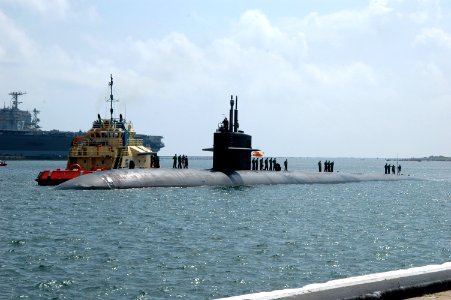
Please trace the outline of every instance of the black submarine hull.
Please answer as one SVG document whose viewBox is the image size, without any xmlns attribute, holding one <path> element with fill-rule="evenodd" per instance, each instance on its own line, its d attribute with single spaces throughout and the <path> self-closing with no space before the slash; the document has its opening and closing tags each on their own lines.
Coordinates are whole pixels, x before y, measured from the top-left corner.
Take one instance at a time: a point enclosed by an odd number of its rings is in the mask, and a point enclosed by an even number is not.
<svg viewBox="0 0 451 300">
<path fill-rule="evenodd" d="M 185 169 L 114 169 L 116 170 L 103 171 L 81 176 L 65 182 L 55 188 L 60 190 L 71 189 L 98 189 L 102 190 L 113 189 L 146 188 L 144 187 L 187 187 L 210 186 L 238 186 L 286 184 L 330 184 L 347 183 L 369 181 L 386 181 L 411 180 L 416 178 L 405 176 L 401 176 L 372 173 L 323 173 L 292 171 L 279 172 L 271 171 L 253 171 L 245 170 L 226 172 L 207 170 Z"/>
</svg>

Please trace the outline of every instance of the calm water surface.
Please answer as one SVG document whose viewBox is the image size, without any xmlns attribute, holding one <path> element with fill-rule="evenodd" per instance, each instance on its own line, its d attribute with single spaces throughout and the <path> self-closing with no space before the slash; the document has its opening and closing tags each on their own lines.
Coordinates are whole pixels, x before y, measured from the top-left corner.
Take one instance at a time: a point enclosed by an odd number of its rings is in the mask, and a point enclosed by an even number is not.
<svg viewBox="0 0 451 300">
<path fill-rule="evenodd" d="M 207 299 L 278 289 L 298 287 L 311 283 L 389 270 L 442 263 L 451 260 L 451 162 L 402 162 L 403 172 L 428 181 L 372 182 L 327 185 L 287 185 L 243 187 L 157 188 L 105 191 L 57 191 L 50 188 L 37 186 L 34 180 L 41 169 L 64 168 L 65 163 L 60 161 L 9 161 L 8 167 L 0 167 L 0 298 L 11 299 L 25 298 L 34 299 L 166 299 L 170 298 Z M 383 172 L 384 159 L 335 159 L 335 169 L 344 172 Z M 289 158 L 289 169 L 315 171 L 318 158 Z M 192 159 L 189 165 L 194 168 L 208 168 L 212 161 Z M 169 167 L 172 161 L 163 159 L 163 167 Z"/>
</svg>

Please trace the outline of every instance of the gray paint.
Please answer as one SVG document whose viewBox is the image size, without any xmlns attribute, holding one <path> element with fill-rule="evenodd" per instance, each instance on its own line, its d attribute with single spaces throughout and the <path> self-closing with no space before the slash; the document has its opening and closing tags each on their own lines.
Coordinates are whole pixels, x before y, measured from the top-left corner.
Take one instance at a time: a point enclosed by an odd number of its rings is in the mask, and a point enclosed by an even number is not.
<svg viewBox="0 0 451 300">
<path fill-rule="evenodd" d="M 382 181 L 409 180 L 416 179 L 408 176 L 401 176 L 372 173 L 365 174 L 359 173 L 323 173 L 290 171 L 286 172 L 264 171 L 254 171 L 244 170 L 225 173 L 211 170 L 179 169 L 116 169 L 114 170 L 104 171 L 78 177 L 64 183 L 56 187 L 56 189 L 119 189 L 153 187 L 185 187 L 208 186 L 228 186 L 270 184 L 319 184 L 344 183 L 366 181 Z"/>
</svg>

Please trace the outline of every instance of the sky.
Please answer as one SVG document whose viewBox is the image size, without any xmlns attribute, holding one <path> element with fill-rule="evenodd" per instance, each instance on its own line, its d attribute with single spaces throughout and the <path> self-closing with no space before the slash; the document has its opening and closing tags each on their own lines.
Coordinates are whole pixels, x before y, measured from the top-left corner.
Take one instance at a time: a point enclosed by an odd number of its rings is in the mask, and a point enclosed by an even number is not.
<svg viewBox="0 0 451 300">
<path fill-rule="evenodd" d="M 291 157 L 422 157 L 432 155 L 451 156 L 451 1 L 425 0 L 321 0 L 219 0 L 215 1 L 185 0 L 108 0 L 0 0 L 0 105 L 10 106 L 10 91 L 25 91 L 20 108 L 31 111 L 34 107 L 40 111 L 40 124 L 44 130 L 88 130 L 98 113 L 108 118 L 109 79 L 111 73 L 114 79 L 115 115 L 122 113 L 139 133 L 164 136 L 165 145 L 159 155 L 185 154 L 191 156 L 212 154 L 201 150 L 212 146 L 214 130 L 228 113 L 230 96 L 238 96 L 240 129 L 253 137 L 253 147 L 261 149 L 268 156 Z"/>
</svg>

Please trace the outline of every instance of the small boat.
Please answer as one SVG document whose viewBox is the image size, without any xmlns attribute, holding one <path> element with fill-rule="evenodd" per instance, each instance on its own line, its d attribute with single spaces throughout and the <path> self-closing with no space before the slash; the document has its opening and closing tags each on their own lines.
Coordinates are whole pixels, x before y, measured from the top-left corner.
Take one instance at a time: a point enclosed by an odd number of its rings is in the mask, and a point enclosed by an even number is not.
<svg viewBox="0 0 451 300">
<path fill-rule="evenodd" d="M 113 79 L 111 75 L 111 80 L 109 83 L 111 90 L 109 101 L 111 105 L 110 112 L 110 118 L 101 118 L 99 114 L 97 120 L 94 121 L 91 129 L 84 135 L 74 137 L 70 147 L 66 169 L 47 170 L 41 171 L 36 179 L 39 185 L 46 186 L 51 186 L 56 185 L 79 176 L 101 171 L 113 169 L 127 168 L 131 169 L 138 168 L 159 168 L 159 159 L 156 153 L 149 148 L 143 145 L 143 141 L 135 137 L 136 132 L 134 130 L 131 122 L 127 122 L 120 113 L 119 118 L 113 118 L 113 110 L 112 101 L 118 101 L 114 99 L 112 93 Z"/>
<path fill-rule="evenodd" d="M 90 174 L 95 171 L 85 171 L 80 168 L 79 170 L 74 166 L 71 167 L 74 169 L 68 169 L 62 170 L 58 169 L 54 170 L 45 170 L 40 172 L 36 180 L 40 186 L 54 186 L 62 183 L 66 181 L 82 175 Z"/>
<path fill-rule="evenodd" d="M 4 161 L 0 161 L 0 166 L 7 166 L 7 163 Z"/>
</svg>

